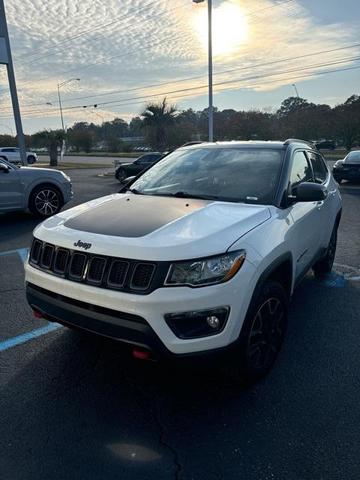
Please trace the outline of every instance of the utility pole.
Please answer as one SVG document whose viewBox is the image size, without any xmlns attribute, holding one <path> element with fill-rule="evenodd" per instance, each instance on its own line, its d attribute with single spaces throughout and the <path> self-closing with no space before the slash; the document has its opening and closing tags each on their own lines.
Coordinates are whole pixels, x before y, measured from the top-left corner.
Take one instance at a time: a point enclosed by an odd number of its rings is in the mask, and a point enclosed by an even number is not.
<svg viewBox="0 0 360 480">
<path fill-rule="evenodd" d="M 208 104 L 208 142 L 214 142 L 213 127 L 213 65 L 212 42 L 212 0 L 207 0 L 208 8 L 208 98 L 209 96 Z M 194 3 L 201 3 L 206 0 L 193 0 Z"/>
<path fill-rule="evenodd" d="M 75 81 L 79 82 L 81 78 L 72 78 L 57 84 L 58 97 L 60 114 L 61 120 L 62 129 L 64 134 L 64 137 L 62 142 L 61 155 L 61 161 L 62 161 L 66 152 L 66 142 L 65 138 L 66 132 L 63 115 L 62 103 L 61 99 L 60 88 L 71 83 Z"/>
<path fill-rule="evenodd" d="M 11 48 L 8 31 L 5 11 L 4 0 L 0 0 L 0 64 L 5 64 L 7 68 L 8 79 L 12 103 L 15 123 L 17 132 L 17 137 L 21 160 L 23 165 L 27 165 L 26 149 L 25 142 L 18 99 L 15 76 L 12 59 Z"/>
</svg>

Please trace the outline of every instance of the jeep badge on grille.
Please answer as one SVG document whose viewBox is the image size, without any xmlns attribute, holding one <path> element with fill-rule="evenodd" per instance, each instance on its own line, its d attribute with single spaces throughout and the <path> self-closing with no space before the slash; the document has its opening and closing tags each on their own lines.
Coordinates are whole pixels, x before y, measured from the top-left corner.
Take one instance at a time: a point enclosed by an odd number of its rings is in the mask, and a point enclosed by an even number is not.
<svg viewBox="0 0 360 480">
<path fill-rule="evenodd" d="M 91 248 L 92 244 L 90 243 L 83 242 L 80 240 L 79 240 L 73 244 L 75 245 L 73 246 L 77 247 L 82 248 L 86 250 L 89 250 L 87 249 Z"/>
</svg>

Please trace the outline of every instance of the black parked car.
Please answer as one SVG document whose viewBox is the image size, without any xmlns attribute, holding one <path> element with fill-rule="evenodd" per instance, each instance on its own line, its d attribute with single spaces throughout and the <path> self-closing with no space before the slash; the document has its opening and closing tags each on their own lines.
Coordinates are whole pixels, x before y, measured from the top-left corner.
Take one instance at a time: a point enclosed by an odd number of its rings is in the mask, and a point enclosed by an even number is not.
<svg viewBox="0 0 360 480">
<path fill-rule="evenodd" d="M 360 150 L 356 150 L 350 152 L 343 160 L 339 160 L 334 164 L 333 169 L 333 175 L 336 181 L 340 184 L 342 180 L 360 181 Z"/>
<path fill-rule="evenodd" d="M 128 163 L 120 164 L 115 170 L 115 176 L 119 182 L 123 182 L 127 177 L 134 176 L 138 174 L 145 169 L 160 159 L 165 155 L 157 151 L 152 153 L 146 154 L 140 157 L 132 163 Z"/>
<path fill-rule="evenodd" d="M 332 140 L 322 140 L 320 141 L 315 143 L 316 147 L 318 150 L 322 149 L 335 150 L 335 149 L 337 145 L 335 144 L 337 143 Z"/>
</svg>

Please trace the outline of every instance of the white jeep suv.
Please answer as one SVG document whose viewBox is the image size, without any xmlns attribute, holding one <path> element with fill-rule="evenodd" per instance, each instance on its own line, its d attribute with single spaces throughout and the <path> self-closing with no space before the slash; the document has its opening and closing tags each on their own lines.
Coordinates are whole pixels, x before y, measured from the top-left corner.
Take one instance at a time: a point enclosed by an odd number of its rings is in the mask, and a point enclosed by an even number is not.
<svg viewBox="0 0 360 480">
<path fill-rule="evenodd" d="M 236 142 L 204 144 L 178 149 L 132 180 L 122 192 L 95 200 L 58 214 L 36 228 L 26 270 L 27 300 L 37 316 L 116 339 L 131 345 L 135 356 L 144 358 L 159 356 L 169 357 L 228 351 L 244 377 L 254 380 L 267 373 L 279 352 L 286 328 L 288 303 L 296 285 L 311 267 L 318 276 L 331 271 L 335 255 L 337 232 L 341 214 L 341 199 L 338 188 L 321 155 L 309 144 L 300 140 L 281 142 Z"/>
</svg>

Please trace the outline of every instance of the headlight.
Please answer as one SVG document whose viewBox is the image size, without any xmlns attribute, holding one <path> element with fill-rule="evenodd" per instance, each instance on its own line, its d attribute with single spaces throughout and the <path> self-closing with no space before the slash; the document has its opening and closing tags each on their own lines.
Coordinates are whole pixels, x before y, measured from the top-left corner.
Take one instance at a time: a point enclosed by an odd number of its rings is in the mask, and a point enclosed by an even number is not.
<svg viewBox="0 0 360 480">
<path fill-rule="evenodd" d="M 239 270 L 243 264 L 247 253 L 243 250 L 227 253 L 219 256 L 177 263 L 172 264 L 166 279 L 165 285 L 186 285 L 196 287 L 225 282 L 231 279 Z"/>
<path fill-rule="evenodd" d="M 337 160 L 339 161 L 336 161 L 333 168 L 342 168 L 343 166 L 343 162 L 341 160 Z"/>
<path fill-rule="evenodd" d="M 71 180 L 71 178 L 62 171 L 61 172 L 62 176 L 68 181 L 70 182 Z"/>
</svg>

